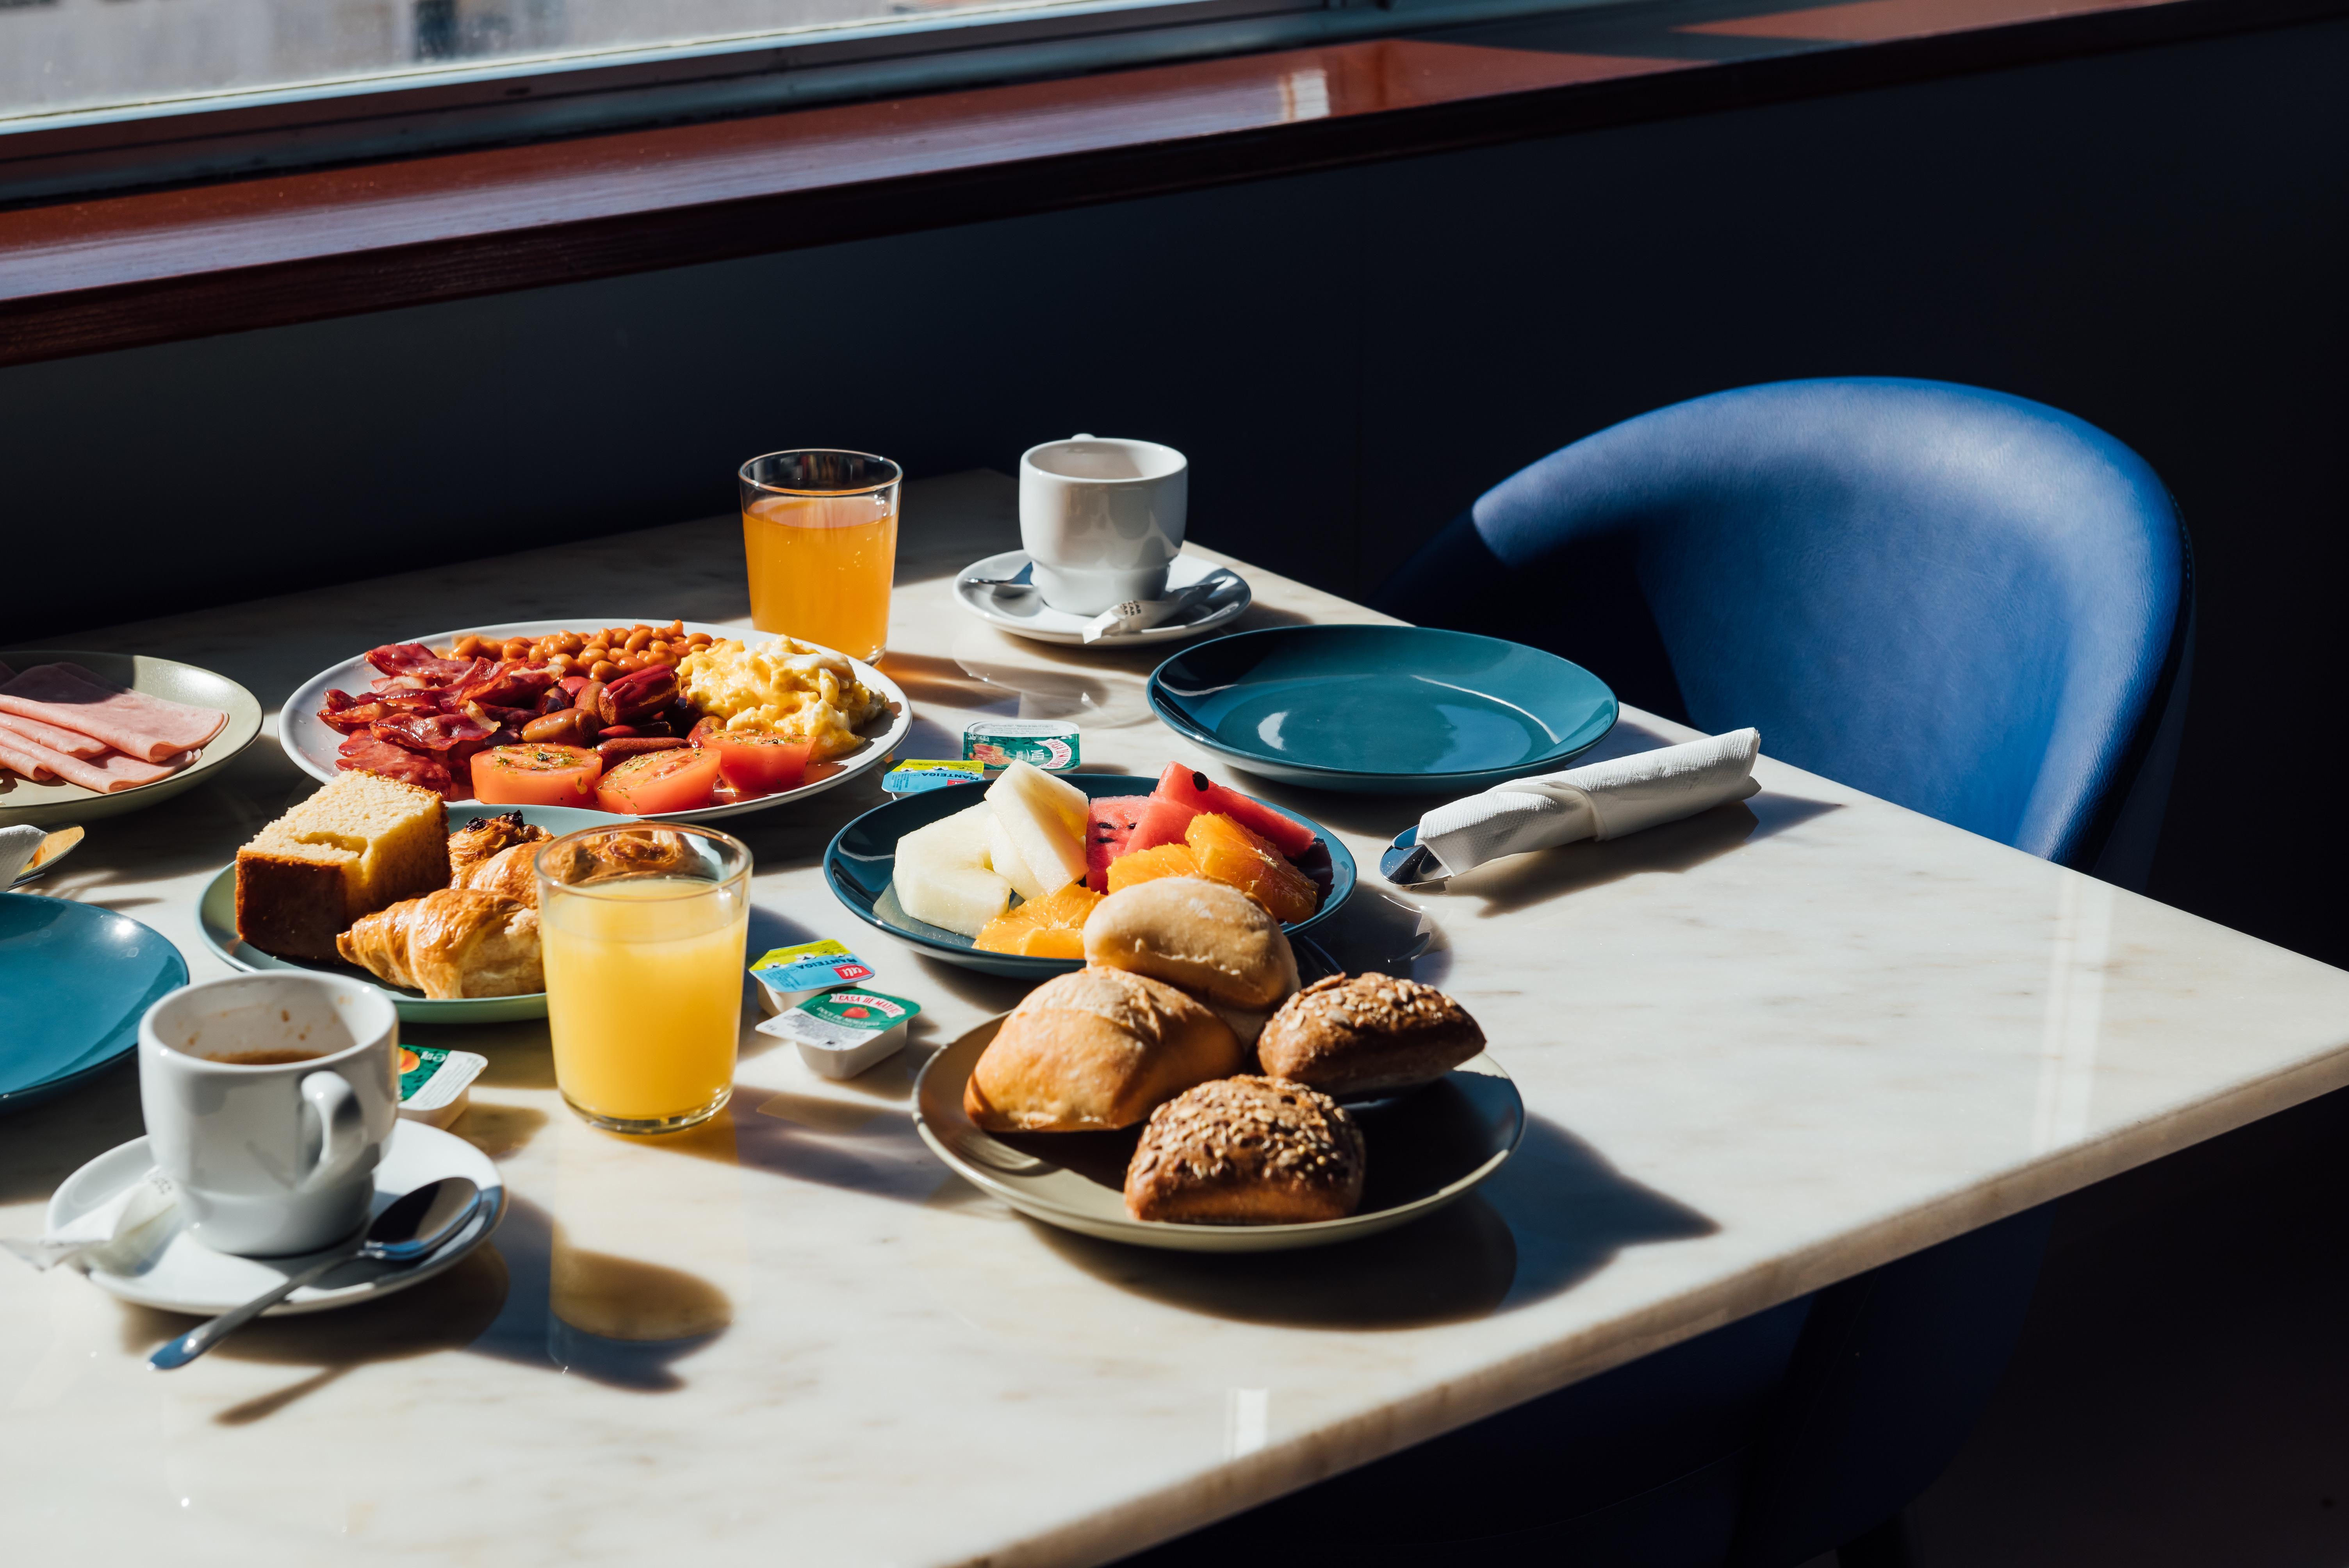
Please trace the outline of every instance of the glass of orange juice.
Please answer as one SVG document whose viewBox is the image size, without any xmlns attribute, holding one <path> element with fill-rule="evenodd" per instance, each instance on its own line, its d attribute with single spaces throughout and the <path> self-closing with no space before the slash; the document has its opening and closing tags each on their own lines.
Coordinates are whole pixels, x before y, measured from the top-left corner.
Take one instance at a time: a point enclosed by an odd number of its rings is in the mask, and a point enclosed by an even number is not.
<svg viewBox="0 0 2349 1568">
<path fill-rule="evenodd" d="M 713 1116 L 730 1096 L 741 1018 L 751 856 L 746 845 L 724 832 L 691 826 L 587 828 L 550 841 L 534 857 L 539 892 L 542 948 L 557 1087 L 572 1108 L 595 1126 L 626 1133 L 659 1133 L 691 1126 Z"/>
<path fill-rule="evenodd" d="M 886 649 L 902 474 L 897 464 L 873 455 L 845 450 L 802 449 L 769 453 L 744 463 L 739 476 L 752 622 L 757 630 L 784 634 L 871 661 Z"/>
</svg>

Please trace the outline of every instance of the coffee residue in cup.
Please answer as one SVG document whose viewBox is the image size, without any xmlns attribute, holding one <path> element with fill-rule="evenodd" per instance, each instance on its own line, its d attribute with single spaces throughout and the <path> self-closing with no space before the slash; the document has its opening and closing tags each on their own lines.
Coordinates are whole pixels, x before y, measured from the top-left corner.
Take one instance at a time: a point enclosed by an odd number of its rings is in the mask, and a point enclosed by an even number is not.
<svg viewBox="0 0 2349 1568">
<path fill-rule="evenodd" d="M 203 1059 L 226 1065 L 260 1066 L 284 1065 L 318 1059 L 331 1053 L 312 1049 L 284 1048 L 280 1047 L 212 1054 L 205 1054 Z"/>
</svg>

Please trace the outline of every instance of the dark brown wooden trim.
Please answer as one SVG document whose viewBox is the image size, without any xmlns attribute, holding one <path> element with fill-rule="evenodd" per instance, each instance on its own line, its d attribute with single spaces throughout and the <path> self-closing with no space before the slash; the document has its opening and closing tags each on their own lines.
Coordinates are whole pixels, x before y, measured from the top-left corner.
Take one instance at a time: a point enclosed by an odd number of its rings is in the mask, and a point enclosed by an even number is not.
<svg viewBox="0 0 2349 1568">
<path fill-rule="evenodd" d="M 0 365 L 16 364 L 730 258 L 1331 167 L 1853 90 L 2349 14 L 2349 0 L 1863 0 L 1683 26 L 1685 32 L 1790 40 L 1785 52 L 1730 62 L 1495 48 L 1415 39 L 1385 39 L 307 172 L 0 212 Z"/>
</svg>

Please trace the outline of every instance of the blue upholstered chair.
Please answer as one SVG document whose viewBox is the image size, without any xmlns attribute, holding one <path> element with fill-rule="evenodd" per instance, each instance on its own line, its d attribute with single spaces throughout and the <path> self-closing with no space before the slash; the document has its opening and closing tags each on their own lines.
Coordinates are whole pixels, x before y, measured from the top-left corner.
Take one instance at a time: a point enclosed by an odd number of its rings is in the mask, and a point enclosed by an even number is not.
<svg viewBox="0 0 2349 1568">
<path fill-rule="evenodd" d="M 1767 753 L 2041 856 L 2141 889 L 2163 812 L 2190 676 L 2191 557 L 2174 504 L 2150 468 L 2114 438 L 2056 409 L 1982 389 L 1909 379 L 1831 379 L 1764 385 L 1695 399 L 1626 421 L 1557 451 L 1489 490 L 1394 574 L 1373 603 L 1406 619 L 1526 641 L 1593 667 L 1629 702 L 1713 732 L 1756 725 Z M 1134 1560 L 1151 1563 L 1296 1562 L 1307 1544 L 1355 1564 L 1638 1564 L 1640 1568 L 1786 1568 L 1836 1547 L 1847 1568 L 1903 1559 L 1899 1511 L 1954 1457 L 1987 1400 L 2020 1331 L 2052 1214 L 2044 1206 L 1586 1381 Z"/>
</svg>

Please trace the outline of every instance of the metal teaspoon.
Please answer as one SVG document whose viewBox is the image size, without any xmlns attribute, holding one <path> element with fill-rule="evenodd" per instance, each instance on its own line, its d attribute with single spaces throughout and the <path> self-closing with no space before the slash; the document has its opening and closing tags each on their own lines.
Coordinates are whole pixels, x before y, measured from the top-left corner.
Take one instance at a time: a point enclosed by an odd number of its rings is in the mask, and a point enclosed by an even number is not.
<svg viewBox="0 0 2349 1568">
<path fill-rule="evenodd" d="M 481 1193 L 473 1181 L 449 1176 L 402 1195 L 377 1216 L 358 1242 L 286 1278 L 282 1284 L 160 1347 L 150 1357 L 150 1367 L 158 1370 L 177 1369 L 202 1355 L 221 1340 L 301 1287 L 343 1264 L 357 1259 L 399 1264 L 419 1262 L 432 1253 L 473 1217 L 481 1204 Z"/>
</svg>

